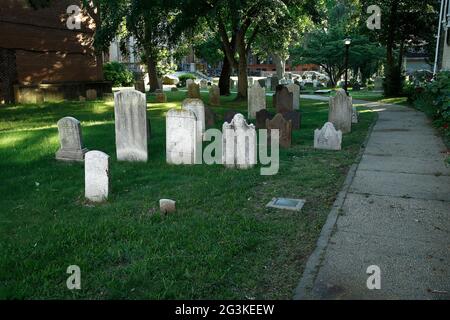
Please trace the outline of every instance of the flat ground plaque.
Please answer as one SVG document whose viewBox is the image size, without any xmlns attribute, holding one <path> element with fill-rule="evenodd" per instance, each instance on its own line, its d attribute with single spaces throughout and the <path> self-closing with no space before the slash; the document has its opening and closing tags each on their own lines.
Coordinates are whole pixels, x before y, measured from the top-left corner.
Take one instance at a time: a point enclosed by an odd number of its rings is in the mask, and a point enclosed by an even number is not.
<svg viewBox="0 0 450 320">
<path fill-rule="evenodd" d="M 272 208 L 289 210 L 296 211 L 300 211 L 305 203 L 305 200 L 299 199 L 279 198 L 274 198 L 265 206 Z"/>
</svg>

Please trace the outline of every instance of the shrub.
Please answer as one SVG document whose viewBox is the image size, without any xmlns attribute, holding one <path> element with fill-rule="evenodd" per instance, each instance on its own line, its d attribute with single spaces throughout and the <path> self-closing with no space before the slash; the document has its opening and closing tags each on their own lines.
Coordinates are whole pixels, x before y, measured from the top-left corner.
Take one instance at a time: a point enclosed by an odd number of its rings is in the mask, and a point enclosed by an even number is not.
<svg viewBox="0 0 450 320">
<path fill-rule="evenodd" d="M 190 79 L 195 80 L 196 78 L 196 76 L 190 73 L 185 73 L 187 74 L 183 74 L 178 77 L 179 79 L 178 87 L 185 87 L 186 85 L 186 80 Z"/>
<path fill-rule="evenodd" d="M 134 77 L 132 72 L 127 69 L 122 63 L 116 62 L 110 62 L 105 64 L 104 65 L 104 77 L 106 81 L 112 82 L 113 86 L 129 86 L 133 84 Z"/>
</svg>

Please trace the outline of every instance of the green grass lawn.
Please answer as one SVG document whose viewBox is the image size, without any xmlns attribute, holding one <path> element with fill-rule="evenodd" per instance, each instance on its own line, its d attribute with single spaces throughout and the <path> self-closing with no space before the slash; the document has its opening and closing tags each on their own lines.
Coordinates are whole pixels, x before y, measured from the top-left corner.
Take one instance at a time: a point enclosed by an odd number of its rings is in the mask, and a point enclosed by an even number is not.
<svg viewBox="0 0 450 320">
<path fill-rule="evenodd" d="M 185 92 L 168 93 L 168 103 L 157 105 L 149 95 L 148 113 L 152 126 L 148 163 L 116 162 L 115 149 L 113 103 L 98 102 L 69 102 L 38 105 L 13 105 L 0 108 L 0 298 L 65 299 L 242 299 L 253 298 L 290 299 L 300 277 L 306 260 L 314 248 L 319 233 L 350 166 L 354 161 L 375 115 L 371 112 L 361 109 L 359 124 L 355 125 L 352 133 L 344 136 L 343 150 L 338 152 L 313 150 L 313 131 L 327 121 L 328 104 L 307 100 L 301 101 L 302 129 L 294 132 L 292 148 L 280 151 L 280 172 L 274 176 L 261 176 L 259 167 L 249 170 L 226 169 L 219 165 L 174 166 L 165 164 L 165 114 L 169 108 L 180 107 Z M 82 163 L 67 163 L 55 161 L 54 156 L 59 146 L 56 123 L 62 116 L 73 116 L 81 121 L 85 146 L 91 150 L 100 150 L 110 155 L 111 194 L 107 203 L 92 206 L 84 200 L 84 168 Z M 307 201 L 302 211 L 298 213 L 265 209 L 266 203 L 276 196 L 303 198 Z M 69 291 L 66 286 L 68 265 L 78 265 L 81 269 L 81 290 Z M 177 213 L 162 217 L 158 212 L 158 201 L 161 197 L 177 200 Z M 213 108 L 221 116 L 227 109 L 237 109 L 246 116 L 246 103 L 233 101 L 232 97 L 222 98 L 222 107 Z M 222 128 L 220 116 L 216 128 Z M 267 97 L 270 107 L 272 97 Z"/>
</svg>

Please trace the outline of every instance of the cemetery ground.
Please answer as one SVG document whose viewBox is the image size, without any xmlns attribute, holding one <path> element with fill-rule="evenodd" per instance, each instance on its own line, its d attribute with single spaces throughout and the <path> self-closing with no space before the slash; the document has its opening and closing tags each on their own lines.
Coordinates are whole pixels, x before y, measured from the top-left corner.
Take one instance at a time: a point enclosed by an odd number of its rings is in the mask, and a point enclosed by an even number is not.
<svg viewBox="0 0 450 320">
<path fill-rule="evenodd" d="M 261 176 L 258 166 L 249 170 L 226 169 L 221 165 L 174 166 L 165 163 L 165 113 L 171 108 L 180 107 L 186 92 L 168 92 L 168 103 L 154 104 L 154 96 L 148 96 L 148 116 L 151 122 L 151 137 L 149 143 L 149 161 L 145 163 L 117 162 L 115 154 L 114 115 L 113 102 L 66 102 L 37 105 L 13 105 L 0 108 L 0 290 L 0 299 L 24 298 L 39 299 L 68 298 L 106 299 L 291 299 L 308 257 L 314 249 L 318 236 L 349 169 L 355 161 L 375 116 L 372 111 L 360 109 L 359 123 L 353 126 L 352 133 L 344 135 L 342 151 L 313 150 L 314 129 L 319 128 L 327 121 L 329 103 L 301 100 L 302 128 L 293 132 L 292 149 L 280 149 L 280 170 L 276 176 Z M 54 157 L 59 145 L 56 121 L 65 116 L 72 116 L 81 121 L 84 144 L 89 150 L 100 150 L 110 155 L 111 192 L 108 201 L 102 204 L 90 204 L 84 200 L 84 168 L 82 163 L 57 162 Z M 306 203 L 300 213 L 264 208 L 271 199 L 278 196 L 305 199 Z M 215 127 L 221 129 L 224 111 L 232 109 L 247 115 L 247 102 L 237 102 L 231 97 L 221 97 L 221 107 L 211 107 L 218 115 Z M 68 265 L 78 265 L 81 269 L 81 290 L 68 290 L 66 285 Z M 177 212 L 161 217 L 157 203 L 162 197 L 177 200 Z M 202 93 L 203 100 L 208 104 L 207 94 Z M 272 106 L 271 97 L 267 96 L 267 105 Z"/>
</svg>

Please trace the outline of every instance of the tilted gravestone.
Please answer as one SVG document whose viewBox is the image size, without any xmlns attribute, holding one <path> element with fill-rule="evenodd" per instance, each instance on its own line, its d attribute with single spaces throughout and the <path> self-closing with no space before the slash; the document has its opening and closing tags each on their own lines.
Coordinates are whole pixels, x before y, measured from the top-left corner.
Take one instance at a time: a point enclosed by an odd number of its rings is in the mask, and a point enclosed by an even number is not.
<svg viewBox="0 0 450 320">
<path fill-rule="evenodd" d="M 202 138 L 205 131 L 205 107 L 203 101 L 199 99 L 185 99 L 182 103 L 182 109 L 191 111 L 196 115 L 197 123 L 197 128 L 199 136 L 200 137 Z"/>
<path fill-rule="evenodd" d="M 90 151 L 86 153 L 85 160 L 85 196 L 87 200 L 94 202 L 101 202 L 107 200 L 109 192 L 109 156 L 101 151 Z"/>
<path fill-rule="evenodd" d="M 188 85 L 188 90 L 187 97 L 191 99 L 200 99 L 200 90 L 199 85 L 193 82 Z"/>
<path fill-rule="evenodd" d="M 97 91 L 94 89 L 88 89 L 86 92 L 86 100 L 90 101 L 97 100 Z"/>
<path fill-rule="evenodd" d="M 299 86 L 296 84 L 290 84 L 286 86 L 288 89 L 293 95 L 293 109 L 295 110 L 299 110 L 300 104 L 300 86 Z"/>
<path fill-rule="evenodd" d="M 198 134 L 198 123 L 196 115 L 192 110 L 184 109 L 183 110 L 171 109 L 166 116 L 166 161 L 170 164 L 195 164 L 201 162 L 201 153 L 202 139 Z"/>
<path fill-rule="evenodd" d="M 348 96 L 344 89 L 338 89 L 335 97 L 330 97 L 329 104 L 329 110 L 328 121 L 332 123 L 336 129 L 342 131 L 342 133 L 346 133 L 351 132 L 352 116 L 353 111 L 352 104 L 352 98 Z"/>
<path fill-rule="evenodd" d="M 256 117 L 256 112 L 257 112 L 263 109 L 266 109 L 266 100 L 265 89 L 260 86 L 258 81 L 256 81 L 252 86 L 248 88 L 248 118 L 251 119 L 255 119 Z"/>
<path fill-rule="evenodd" d="M 207 107 L 205 107 L 205 123 L 206 127 L 212 127 L 215 125 L 216 115 L 211 108 Z"/>
<path fill-rule="evenodd" d="M 266 127 L 266 120 L 268 120 L 272 119 L 275 115 L 274 113 L 270 112 L 265 109 L 261 110 L 256 113 L 256 129 L 265 129 Z"/>
<path fill-rule="evenodd" d="M 331 122 L 327 122 L 320 130 L 316 129 L 314 133 L 314 148 L 318 149 L 337 150 L 341 150 L 342 137 L 342 133 L 340 130 L 336 130 Z"/>
<path fill-rule="evenodd" d="M 210 105 L 217 106 L 221 105 L 220 104 L 220 90 L 218 86 L 216 85 L 212 85 L 209 90 L 209 101 Z"/>
<path fill-rule="evenodd" d="M 56 159 L 66 161 L 83 161 L 85 154 L 88 150 L 83 147 L 83 142 L 80 122 L 76 119 L 72 117 L 64 117 L 57 122 L 60 144 L 60 149 L 56 153 Z"/>
<path fill-rule="evenodd" d="M 281 113 L 293 111 L 293 93 L 289 92 L 288 88 L 286 86 L 281 85 L 277 86 L 276 91 L 274 98 L 275 108 L 277 112 L 277 113 Z"/>
<path fill-rule="evenodd" d="M 147 121 L 146 98 L 145 94 L 136 90 L 130 89 L 125 89 L 115 93 L 115 104 L 114 108 L 115 116 L 115 124 L 116 152 L 118 161 L 147 161 L 148 157 L 148 134 Z"/>
<path fill-rule="evenodd" d="M 272 120 L 266 120 L 266 127 L 269 131 L 268 140 L 268 145 L 271 141 L 270 137 L 271 131 L 275 129 L 279 130 L 279 143 L 281 147 L 287 148 L 291 148 L 292 134 L 292 122 L 284 118 L 282 114 L 278 113 Z"/>
<path fill-rule="evenodd" d="M 301 113 L 298 111 L 291 111 L 289 112 L 285 112 L 282 114 L 283 116 L 286 120 L 290 120 L 292 123 L 292 129 L 295 130 L 299 130 L 301 127 Z"/>
<path fill-rule="evenodd" d="M 251 124 L 249 125 L 242 114 L 236 114 L 230 123 L 226 122 L 223 124 L 222 131 L 222 162 L 226 167 L 230 168 L 247 169 L 253 167 L 257 162 L 257 140 L 255 127 Z"/>
</svg>

